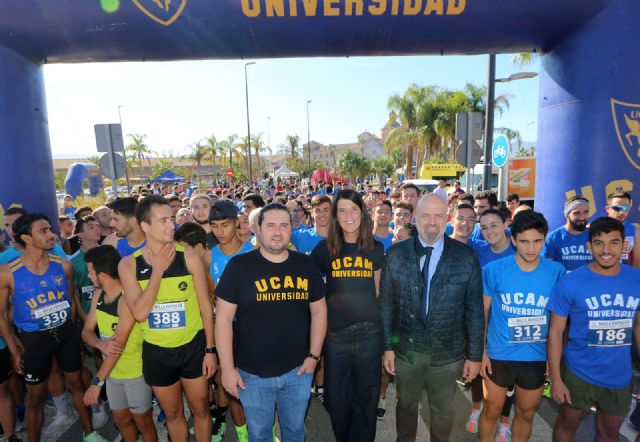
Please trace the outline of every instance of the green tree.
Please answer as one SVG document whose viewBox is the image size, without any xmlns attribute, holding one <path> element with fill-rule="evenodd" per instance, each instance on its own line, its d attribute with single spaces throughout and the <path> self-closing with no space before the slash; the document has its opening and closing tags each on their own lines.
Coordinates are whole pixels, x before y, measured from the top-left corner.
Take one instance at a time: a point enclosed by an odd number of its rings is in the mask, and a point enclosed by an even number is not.
<svg viewBox="0 0 640 442">
<path fill-rule="evenodd" d="M 516 53 L 511 58 L 511 64 L 517 67 L 520 68 L 527 66 L 531 64 L 539 58 L 539 54 L 535 53 Z"/>
<path fill-rule="evenodd" d="M 377 157 L 372 161 L 371 166 L 371 170 L 374 174 L 378 176 L 379 182 L 382 183 L 382 175 L 390 176 L 394 173 L 395 167 L 392 159 L 387 158 L 383 157 Z"/>
<path fill-rule="evenodd" d="M 338 160 L 336 168 L 342 176 L 348 176 L 353 180 L 358 176 L 364 177 L 371 172 L 371 163 L 361 154 L 349 150 L 342 154 Z"/>
<path fill-rule="evenodd" d="M 145 158 L 149 167 L 151 166 L 150 157 L 152 155 L 158 155 L 155 151 L 151 150 L 144 140 L 147 135 L 141 134 L 128 134 L 127 136 L 131 138 L 131 142 L 126 148 L 126 153 L 131 155 L 139 167 L 142 167 L 142 162 Z"/>
<path fill-rule="evenodd" d="M 239 152 L 237 145 L 238 136 L 235 134 L 230 135 L 224 140 L 219 143 L 220 149 L 222 153 L 221 155 L 224 157 L 228 156 L 228 162 L 224 163 L 230 168 L 233 169 L 233 161 L 234 153 L 238 156 Z"/>
<path fill-rule="evenodd" d="M 215 169 L 217 157 L 224 157 L 224 152 L 221 146 L 221 143 L 217 141 L 216 136 L 212 134 L 203 139 L 206 150 L 206 154 L 210 157 L 212 161 L 213 169 Z"/>
<path fill-rule="evenodd" d="M 165 159 L 159 159 L 157 163 L 153 166 L 152 171 L 152 175 L 150 175 L 154 178 L 160 175 L 169 170 L 170 171 L 177 173 L 174 169 L 173 163 Z"/>
<path fill-rule="evenodd" d="M 332 144 L 330 144 L 327 146 L 327 150 L 328 152 L 331 156 L 333 160 L 333 165 L 335 166 L 337 162 L 336 159 L 336 146 Z"/>
<path fill-rule="evenodd" d="M 200 169 L 202 161 L 206 158 L 209 153 L 207 146 L 199 141 L 189 146 L 188 145 L 189 152 L 184 156 L 188 159 L 192 160 L 196 162 L 196 171 L 198 179 L 199 186 L 201 187 L 201 174 Z"/>
<path fill-rule="evenodd" d="M 519 148 L 523 146 L 522 145 L 523 140 L 521 135 L 519 131 L 504 127 L 495 128 L 495 132 L 505 135 L 509 141 L 511 145 L 518 144 Z"/>
<path fill-rule="evenodd" d="M 95 156 L 91 156 L 87 157 L 87 161 L 92 164 L 99 165 L 99 164 L 101 157 L 97 155 L 93 155 Z"/>
<path fill-rule="evenodd" d="M 295 158 L 299 156 L 298 153 L 300 137 L 297 135 L 291 135 L 291 134 L 286 136 L 286 143 L 289 149 L 289 154 L 291 158 Z"/>
</svg>

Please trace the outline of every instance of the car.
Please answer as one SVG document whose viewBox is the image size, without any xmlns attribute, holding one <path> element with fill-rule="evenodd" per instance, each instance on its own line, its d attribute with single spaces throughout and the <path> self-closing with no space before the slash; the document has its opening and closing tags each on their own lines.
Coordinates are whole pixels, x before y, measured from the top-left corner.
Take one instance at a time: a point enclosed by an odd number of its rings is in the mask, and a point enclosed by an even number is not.
<svg viewBox="0 0 640 442">
<path fill-rule="evenodd" d="M 402 184 L 409 183 L 416 185 L 420 190 L 421 192 L 428 191 L 428 193 L 432 193 L 438 186 L 439 181 L 430 179 L 411 179 L 409 180 L 404 180 Z"/>
</svg>

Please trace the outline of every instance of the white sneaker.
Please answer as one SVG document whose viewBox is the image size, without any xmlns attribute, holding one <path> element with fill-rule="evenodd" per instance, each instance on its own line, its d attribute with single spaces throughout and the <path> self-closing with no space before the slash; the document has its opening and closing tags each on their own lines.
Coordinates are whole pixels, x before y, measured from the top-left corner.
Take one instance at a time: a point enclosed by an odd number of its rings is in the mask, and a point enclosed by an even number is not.
<svg viewBox="0 0 640 442">
<path fill-rule="evenodd" d="M 42 434 L 43 438 L 47 438 L 59 432 L 72 423 L 73 422 L 73 418 L 63 413 L 57 412 L 54 418 L 48 426 L 44 429 Z"/>
<path fill-rule="evenodd" d="M 497 437 L 496 438 L 496 442 L 511 442 L 511 432 L 508 424 L 500 424 L 499 432 Z"/>
<path fill-rule="evenodd" d="M 97 430 L 105 426 L 109 419 L 109 417 L 105 409 L 105 404 L 101 403 L 97 412 L 92 412 L 92 425 L 94 430 Z"/>
<path fill-rule="evenodd" d="M 472 409 L 472 411 L 468 419 L 467 420 L 465 427 L 466 431 L 473 434 L 477 434 L 478 432 L 478 421 L 480 414 L 481 411 L 479 410 Z"/>
</svg>

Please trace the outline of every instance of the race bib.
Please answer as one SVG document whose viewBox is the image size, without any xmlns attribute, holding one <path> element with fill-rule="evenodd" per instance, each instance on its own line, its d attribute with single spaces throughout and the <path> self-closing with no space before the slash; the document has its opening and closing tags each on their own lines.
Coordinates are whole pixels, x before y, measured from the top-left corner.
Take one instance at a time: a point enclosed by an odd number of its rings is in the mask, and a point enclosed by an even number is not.
<svg viewBox="0 0 640 442">
<path fill-rule="evenodd" d="M 185 305 L 184 301 L 171 303 L 155 304 L 148 317 L 149 328 L 158 330 L 169 329 L 184 328 L 186 324 Z"/>
<path fill-rule="evenodd" d="M 633 320 L 632 318 L 612 320 L 589 320 L 588 346 L 627 346 L 631 345 Z"/>
<path fill-rule="evenodd" d="M 624 242 L 622 256 L 621 254 L 620 262 L 624 263 L 624 262 L 628 261 L 632 250 L 633 250 L 635 239 L 634 237 L 626 237 Z"/>
<path fill-rule="evenodd" d="M 33 310 L 33 314 L 38 323 L 38 328 L 41 330 L 56 328 L 65 323 L 70 313 L 70 303 L 66 300 Z"/>
<path fill-rule="evenodd" d="M 509 343 L 520 343 L 545 342 L 548 334 L 548 328 L 547 315 L 542 316 L 524 317 L 516 317 L 508 319 L 509 339 Z"/>
</svg>

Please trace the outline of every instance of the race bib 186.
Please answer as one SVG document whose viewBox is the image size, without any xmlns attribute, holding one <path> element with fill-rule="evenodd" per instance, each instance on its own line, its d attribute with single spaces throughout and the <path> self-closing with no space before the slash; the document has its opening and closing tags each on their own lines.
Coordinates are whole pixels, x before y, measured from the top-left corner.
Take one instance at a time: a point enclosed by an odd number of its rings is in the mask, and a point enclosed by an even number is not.
<svg viewBox="0 0 640 442">
<path fill-rule="evenodd" d="M 548 327 L 547 316 L 543 314 L 543 316 L 519 317 L 508 318 L 509 336 L 510 334 L 509 342 L 514 343 L 521 343 L 542 342 L 546 341 L 548 333 Z"/>
<path fill-rule="evenodd" d="M 186 324 L 185 313 L 185 302 L 175 302 L 173 303 L 155 304 L 148 317 L 149 329 L 169 329 L 184 328 Z"/>
<path fill-rule="evenodd" d="M 38 323 L 38 328 L 41 330 L 56 328 L 65 323 L 70 313 L 70 305 L 68 301 L 65 300 L 33 310 L 33 314 Z"/>
<path fill-rule="evenodd" d="M 627 346 L 631 345 L 633 320 L 632 318 L 612 320 L 589 320 L 588 343 L 589 346 Z"/>
</svg>

